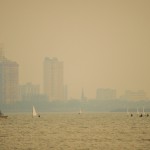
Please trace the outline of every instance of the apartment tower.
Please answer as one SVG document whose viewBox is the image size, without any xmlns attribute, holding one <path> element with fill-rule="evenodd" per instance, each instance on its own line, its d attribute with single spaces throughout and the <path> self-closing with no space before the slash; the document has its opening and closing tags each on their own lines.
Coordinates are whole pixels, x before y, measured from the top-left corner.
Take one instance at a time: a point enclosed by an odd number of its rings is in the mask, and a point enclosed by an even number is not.
<svg viewBox="0 0 150 150">
<path fill-rule="evenodd" d="M 50 101 L 57 100 L 62 100 L 64 99 L 64 95 L 63 92 L 64 94 L 63 90 L 64 92 L 63 83 L 63 62 L 58 61 L 58 59 L 57 58 L 53 58 L 51 59 L 47 57 L 46 57 L 44 61 L 44 93 L 48 96 Z"/>
<path fill-rule="evenodd" d="M 3 52 L 1 48 L 0 50 L 0 103 L 5 103 L 7 104 L 12 103 L 18 100 L 18 85 L 19 75 L 18 70 L 19 66 L 16 62 L 8 60 L 4 55 L 4 50 Z"/>
</svg>

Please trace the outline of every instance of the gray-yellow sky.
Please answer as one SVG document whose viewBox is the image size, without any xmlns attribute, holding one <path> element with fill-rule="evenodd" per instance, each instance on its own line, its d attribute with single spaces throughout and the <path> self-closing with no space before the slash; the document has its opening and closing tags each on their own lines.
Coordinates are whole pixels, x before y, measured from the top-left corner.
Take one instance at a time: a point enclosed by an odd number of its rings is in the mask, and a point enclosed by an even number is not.
<svg viewBox="0 0 150 150">
<path fill-rule="evenodd" d="M 145 90 L 150 97 L 150 0 L 0 0 L 0 42 L 4 43 L 7 58 L 17 61 L 20 66 L 20 83 L 23 84 L 27 82 L 43 85 L 43 61 L 45 56 L 52 57 L 57 57 L 59 60 L 64 62 L 64 71 L 65 83 L 68 85 L 70 97 L 80 97 L 82 88 L 84 88 L 86 95 L 91 98 L 96 96 L 95 95 L 97 87 L 106 88 L 114 88 L 120 96 L 126 89 L 135 90 Z"/>
</svg>

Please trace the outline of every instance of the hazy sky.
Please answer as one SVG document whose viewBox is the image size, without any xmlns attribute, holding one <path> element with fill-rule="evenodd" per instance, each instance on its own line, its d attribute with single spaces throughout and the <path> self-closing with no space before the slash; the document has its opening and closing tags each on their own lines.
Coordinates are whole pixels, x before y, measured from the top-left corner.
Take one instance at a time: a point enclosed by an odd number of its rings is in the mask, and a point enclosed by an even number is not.
<svg viewBox="0 0 150 150">
<path fill-rule="evenodd" d="M 57 57 L 59 60 L 64 62 L 64 82 L 68 85 L 70 97 L 80 97 L 82 88 L 84 88 L 85 94 L 90 98 L 95 97 L 96 90 L 98 87 L 103 88 L 113 88 L 117 90 L 117 94 L 119 95 L 123 94 L 126 89 L 133 90 L 145 90 L 150 97 L 150 0 L 0 0 L 0 42 L 4 43 L 4 46 L 6 57 L 19 63 L 20 83 L 23 84 L 27 82 L 31 82 L 35 84 L 40 84 L 42 89 L 43 79 L 43 61 L 45 57 Z"/>
</svg>

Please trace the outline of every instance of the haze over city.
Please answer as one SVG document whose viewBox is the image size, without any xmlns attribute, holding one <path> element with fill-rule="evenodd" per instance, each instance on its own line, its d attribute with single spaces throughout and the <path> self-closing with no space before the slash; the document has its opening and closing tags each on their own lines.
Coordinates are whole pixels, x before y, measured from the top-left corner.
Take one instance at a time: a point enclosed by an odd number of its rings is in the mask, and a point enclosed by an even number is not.
<svg viewBox="0 0 150 150">
<path fill-rule="evenodd" d="M 69 97 L 79 98 L 83 87 L 87 97 L 91 98 L 95 97 L 96 88 L 109 88 L 116 89 L 119 97 L 127 89 L 135 91 L 140 90 L 144 90 L 150 97 L 150 57 L 150 29 L 149 31 L 150 24 L 150 0 L 128 0 L 124 1 L 116 0 L 78 0 L 74 1 L 66 0 L 58 0 L 54 1 L 50 0 L 46 0 L 42 1 L 38 0 L 6 0 L 0 0 L 0 43 L 3 43 L 6 57 L 18 63 L 19 65 L 19 81 L 22 85 L 27 82 L 31 82 L 35 84 L 39 84 L 43 89 L 43 62 L 45 57 L 56 57 L 64 63 L 64 82 L 68 87 Z"/>
</svg>

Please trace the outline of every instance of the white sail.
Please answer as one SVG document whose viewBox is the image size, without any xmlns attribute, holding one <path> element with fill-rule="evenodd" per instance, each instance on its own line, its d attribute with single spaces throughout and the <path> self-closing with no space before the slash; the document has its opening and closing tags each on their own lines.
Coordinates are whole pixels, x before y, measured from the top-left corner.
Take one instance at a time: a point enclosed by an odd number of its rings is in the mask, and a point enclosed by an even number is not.
<svg viewBox="0 0 150 150">
<path fill-rule="evenodd" d="M 82 112 L 82 110 L 80 108 L 79 114 L 83 113 Z"/>
<path fill-rule="evenodd" d="M 82 111 L 80 108 L 80 113 L 81 115 Z"/>
<path fill-rule="evenodd" d="M 34 106 L 33 105 L 32 114 L 33 117 L 38 115 L 37 114 L 37 113 Z"/>
<path fill-rule="evenodd" d="M 127 108 L 127 115 L 129 115 L 128 106 Z"/>
<path fill-rule="evenodd" d="M 137 115 L 139 115 L 138 106 L 137 108 Z"/>
<path fill-rule="evenodd" d="M 141 114 L 145 115 L 144 106 L 143 109 L 143 113 Z"/>
</svg>

